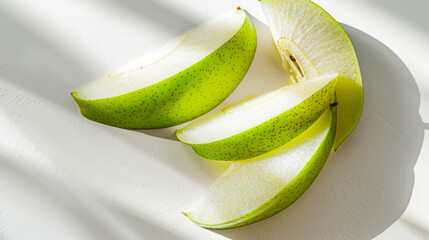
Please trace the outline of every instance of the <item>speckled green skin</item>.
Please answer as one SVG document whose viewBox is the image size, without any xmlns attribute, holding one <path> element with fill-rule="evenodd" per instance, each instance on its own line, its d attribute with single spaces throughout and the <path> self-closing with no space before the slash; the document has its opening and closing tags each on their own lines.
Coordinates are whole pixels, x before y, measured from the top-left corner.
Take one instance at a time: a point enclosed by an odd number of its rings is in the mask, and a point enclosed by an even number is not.
<svg viewBox="0 0 429 240">
<path fill-rule="evenodd" d="M 227 161 L 242 160 L 252 158 L 261 155 L 277 148 L 285 144 L 303 132 L 315 122 L 324 112 L 328 107 L 334 93 L 337 79 L 333 79 L 330 83 L 308 98 L 294 107 L 283 113 L 261 124 L 243 132 L 224 139 L 204 144 L 192 144 L 186 143 L 193 147 L 194 151 L 199 155 L 207 159 Z M 178 130 L 176 134 L 180 136 L 182 130 Z"/>
<path fill-rule="evenodd" d="M 347 77 L 341 77 L 338 81 L 336 92 L 337 98 L 339 103 L 338 112 L 337 136 L 336 136 L 334 144 L 334 150 L 337 150 L 339 147 L 345 140 L 355 129 L 362 115 L 364 99 L 364 94 L 360 71 L 357 71 L 355 79 L 345 78 Z M 318 5 L 310 0 L 304 0 L 302 1 L 296 1 L 295 8 L 297 13 L 303 8 L 312 8 L 321 10 L 326 18 L 329 18 L 333 26 L 340 29 L 343 34 L 343 37 L 347 39 L 353 49 L 353 45 L 346 32 L 343 28 L 331 15 Z M 354 64 L 359 65 L 356 54 L 354 52 L 355 58 Z M 268 2 L 274 0 L 257 0 L 261 2 Z"/>
<path fill-rule="evenodd" d="M 118 127 L 132 129 L 147 129 L 167 127 L 180 124 L 201 116 L 215 107 L 225 99 L 238 85 L 246 73 L 253 59 L 256 48 L 256 34 L 253 24 L 247 15 L 241 28 L 233 37 L 214 52 L 192 66 L 173 76 L 153 85 L 125 94 L 109 98 L 93 100 L 82 100 L 74 91 L 72 95 L 79 107 L 83 116 L 94 121 Z"/>
<path fill-rule="evenodd" d="M 337 117 L 337 112 L 336 107 L 333 107 L 331 113 L 331 117 L 329 129 L 325 137 L 314 154 L 304 167 L 292 181 L 284 187 L 281 191 L 268 201 L 251 212 L 233 220 L 224 223 L 212 225 L 199 223 L 194 221 L 196 223 L 201 227 L 213 229 L 224 229 L 240 227 L 263 220 L 282 211 L 293 203 L 309 188 L 323 167 L 331 151 L 333 144 L 336 131 Z"/>
</svg>

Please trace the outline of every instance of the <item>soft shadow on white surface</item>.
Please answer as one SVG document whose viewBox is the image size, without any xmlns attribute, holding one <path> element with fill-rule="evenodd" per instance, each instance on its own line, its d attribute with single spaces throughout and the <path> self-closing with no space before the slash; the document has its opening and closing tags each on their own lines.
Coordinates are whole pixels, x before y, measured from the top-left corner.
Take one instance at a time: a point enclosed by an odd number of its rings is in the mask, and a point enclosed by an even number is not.
<svg viewBox="0 0 429 240">
<path fill-rule="evenodd" d="M 394 239 L 419 240 L 425 240 L 429 239 L 429 232 L 425 226 L 421 226 L 425 224 L 422 222 L 418 222 L 409 220 L 404 214 L 400 219 L 393 224 L 385 231 L 373 240 L 390 240 Z"/>
<path fill-rule="evenodd" d="M 98 205 L 94 205 L 94 201 L 86 196 L 76 189 L 70 188 L 69 184 L 65 184 L 59 177 L 53 177 L 49 168 L 36 169 L 34 165 L 23 165 L 20 153 L 13 156 L 6 154 L 7 150 L 0 148 L 0 193 L 0 239 L 58 239 L 60 235 L 62 239 L 100 239 L 113 240 L 131 236 L 123 231 L 123 224 L 114 220 L 102 209 Z"/>
<path fill-rule="evenodd" d="M 173 232 L 159 226 L 149 221 L 137 216 L 134 214 L 123 210 L 119 208 L 109 207 L 110 211 L 113 216 L 119 221 L 125 225 L 133 232 L 138 236 L 143 237 L 145 239 L 180 240 L 184 240 L 187 238 L 183 238 Z"/>
<path fill-rule="evenodd" d="M 0 8 L 0 30 L 1 34 L 0 43 L 0 76 L 23 89 L 33 92 L 39 96 L 56 104 L 60 105 L 65 109 L 71 110 L 75 108 L 75 105 L 69 98 L 71 90 L 75 88 L 76 80 L 82 80 L 90 77 L 90 68 L 78 60 L 71 57 L 53 41 L 49 38 L 42 35 L 33 27 L 29 23 L 23 22 L 16 16 Z"/>
<path fill-rule="evenodd" d="M 18 239 L 69 239 L 61 236 L 66 233 L 71 239 L 153 239 L 159 236 L 165 239 L 179 239 L 178 230 L 172 227 L 176 221 L 172 216 L 176 215 L 186 223 L 184 216 L 180 214 L 185 199 L 199 188 L 195 185 L 209 183 L 216 168 L 211 164 L 188 156 L 193 155 L 190 149 L 186 149 L 179 143 L 157 139 L 130 131 L 110 127 L 95 123 L 81 117 L 70 95 L 71 91 L 84 81 L 90 81 L 100 69 L 85 65 L 85 54 L 80 54 L 81 59 L 76 59 L 70 56 L 47 36 L 42 35 L 31 23 L 24 21 L 18 16 L 3 10 L 0 5 L 0 86 L 0 153 L 3 148 L 11 151 L 15 157 L 10 161 L 22 161 L 22 165 L 39 169 L 34 175 L 26 174 L 15 174 L 11 169 L 1 168 L 9 172 L 13 177 L 0 173 L 0 199 L 5 199 L 0 206 L 0 238 L 11 239 L 10 236 L 24 236 Z M 105 220 L 103 216 L 97 215 L 87 209 L 88 202 L 80 203 L 73 200 L 78 194 L 101 197 L 103 202 L 118 202 L 118 209 L 126 208 L 140 217 L 138 218 L 115 216 L 121 223 L 129 224 L 127 228 L 140 234 L 140 238 L 133 238 L 117 231 L 114 224 L 104 224 Z M 46 177 L 50 172 L 54 172 L 52 189 L 38 188 L 38 180 Z M 61 177 L 67 179 L 68 183 L 84 191 L 76 193 L 67 192 L 57 180 Z M 74 36 L 84 42 L 96 41 L 93 35 L 80 35 L 79 31 Z M 60 194 L 70 202 L 66 206 L 61 199 L 48 197 L 51 191 Z M 166 224 L 157 224 L 152 217 L 153 212 L 160 214 Z M 60 227 L 55 231 L 46 226 L 53 218 Z M 198 184 L 189 184 L 188 178 L 198 178 Z M 45 161 L 54 166 L 54 170 L 45 168 Z M 7 227 L 14 224 L 15 220 L 21 224 L 11 228 Z M 0 156 L 0 164 L 6 163 L 6 159 Z M 93 29 L 82 27 L 81 32 Z M 24 208 L 12 202 L 29 206 Z M 4 189 L 14 189 L 12 194 Z M 21 229 L 20 226 L 35 226 Z M 82 231 L 72 231 L 77 227 Z M 129 42 L 120 42 L 123 46 Z M 34 187 L 38 189 L 29 192 Z"/>
<path fill-rule="evenodd" d="M 13 173 L 14 177 L 6 177 L 0 185 L 29 195 L 27 183 L 43 178 L 48 174 L 42 163 L 47 162 L 55 166 L 55 176 L 67 179 L 68 183 L 84 190 L 81 194 L 94 195 L 113 208 L 113 215 L 132 232 L 144 239 L 159 236 L 166 239 L 225 239 L 219 234 L 236 239 L 369 239 L 381 232 L 400 216 L 408 202 L 413 184 L 413 168 L 423 141 L 423 125 L 418 114 L 419 94 L 413 78 L 399 58 L 380 42 L 353 28 L 345 27 L 355 45 L 362 69 L 366 96 L 363 117 L 356 131 L 329 160 L 326 166 L 310 190 L 290 208 L 263 222 L 238 229 L 213 232 L 199 228 L 179 213 L 203 195 L 205 189 L 222 172 L 222 167 L 213 162 L 200 159 L 186 145 L 164 139 L 173 135 L 162 130 L 144 131 L 145 134 L 110 127 L 95 123 L 81 117 L 69 93 L 85 81 L 89 82 L 102 70 L 94 65 L 86 66 L 85 54 L 69 56 L 48 37 L 41 34 L 27 22 L 21 22 L 19 18 L 2 11 L 0 15 L 0 32 L 4 33 L 0 41 L 0 144 L 17 156 L 12 159 L 40 169 L 35 175 Z M 117 239 L 134 239 L 106 229 L 113 225 L 90 223 L 104 218 L 99 215 L 88 215 L 86 202 L 74 202 L 77 193 L 64 191 L 54 176 L 52 189 L 40 188 L 40 195 L 62 194 L 64 199 L 53 198 L 36 200 L 20 198 L 33 212 L 23 212 L 6 204 L 1 206 L 9 210 L 18 220 L 30 225 L 34 222 L 43 224 L 47 214 L 55 211 L 48 207 L 57 204 L 61 216 L 54 219 L 69 232 L 67 222 L 82 223 L 82 235 L 106 237 L 110 235 Z M 255 20 L 259 42 L 255 59 L 244 80 L 237 89 L 219 108 L 260 93 L 283 86 L 285 77 L 267 27 Z M 48 233 L 50 239 L 60 239 L 61 233 L 35 227 L 24 230 L 32 236 L 24 239 L 38 239 Z M 99 29 L 95 26 L 85 26 L 74 32 L 75 40 L 95 44 L 98 40 L 92 35 L 79 35 L 83 31 Z M 98 54 L 119 52 L 120 45 L 133 49 L 139 47 L 119 38 L 117 45 L 100 47 Z M 35 214 L 40 207 L 48 206 L 45 214 Z M 187 21 L 176 17 L 178 27 Z M 160 11 L 158 16 L 163 15 L 161 8 L 153 6 L 152 10 Z M 16 234 L 13 230 L 5 232 L 6 236 Z M 110 35 L 116 32 L 103 29 Z M 26 184 L 20 184 L 16 179 L 21 179 Z M 0 163 L 7 161 L 0 156 Z M 0 195 L 7 199 L 12 196 Z M 35 217 L 26 218 L 30 214 Z"/>
<path fill-rule="evenodd" d="M 419 235 L 422 239 L 429 239 L 429 230 L 424 227 L 421 226 L 421 224 L 411 221 L 406 218 L 404 219 L 402 219 L 398 222 L 402 223 L 410 229 L 415 233 Z"/>
<path fill-rule="evenodd" d="M 325 167 L 309 190 L 288 209 L 262 222 L 238 229 L 215 231 L 219 234 L 235 239 L 292 239 L 296 240 L 313 239 L 333 240 L 344 239 L 371 239 L 382 232 L 401 216 L 408 204 L 413 186 L 413 168 L 420 152 L 423 140 L 423 124 L 419 114 L 419 91 L 411 74 L 400 59 L 384 45 L 372 37 L 349 26 L 344 26 L 354 45 L 359 59 L 364 82 L 365 96 L 364 110 L 360 123 L 354 132 L 335 153 L 331 155 Z"/>
<path fill-rule="evenodd" d="M 427 11 L 429 4 L 427 0 L 409 0 L 406 2 L 406 6 L 404 6 L 404 2 L 399 1 L 383 0 L 365 0 L 372 4 L 376 6 L 383 11 L 387 12 L 394 16 L 398 16 L 401 20 L 405 20 L 410 26 L 415 27 L 417 26 L 422 31 L 429 33 L 429 21 Z"/>
<path fill-rule="evenodd" d="M 111 0 L 106 1 L 114 4 L 118 8 L 126 9 L 128 13 L 135 15 L 136 17 L 143 18 L 152 22 L 152 23 L 164 28 L 168 29 L 169 32 L 174 33 L 178 35 L 191 28 L 196 26 L 197 24 L 191 21 L 184 16 L 180 15 L 176 11 L 172 11 L 165 7 L 160 5 L 159 1 L 155 0 L 146 0 L 142 1 L 136 0 L 123 0 L 119 1 Z"/>
</svg>

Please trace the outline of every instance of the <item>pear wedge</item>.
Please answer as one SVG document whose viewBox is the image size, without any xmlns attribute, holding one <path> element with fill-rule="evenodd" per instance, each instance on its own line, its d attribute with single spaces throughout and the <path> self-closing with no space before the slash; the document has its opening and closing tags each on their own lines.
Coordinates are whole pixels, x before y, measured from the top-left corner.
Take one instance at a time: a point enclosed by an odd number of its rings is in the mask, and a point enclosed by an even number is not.
<svg viewBox="0 0 429 240">
<path fill-rule="evenodd" d="M 193 122 L 184 128 L 178 130 L 176 134 L 179 140 L 193 147 L 196 153 L 207 159 L 228 161 L 249 159 L 271 151 L 285 144 L 303 132 L 315 122 L 328 107 L 334 94 L 338 75 L 334 74 L 320 77 L 311 81 L 303 81 L 299 83 L 286 86 L 227 108 L 220 112 L 207 115 Z"/>
<path fill-rule="evenodd" d="M 225 99 L 238 85 L 246 73 L 254 57 L 256 46 L 256 36 L 253 24 L 243 9 L 237 9 L 205 23 L 180 36 L 157 51 L 138 60 L 109 73 L 97 80 L 72 93 L 73 97 L 80 108 L 82 115 L 89 119 L 105 124 L 123 128 L 136 129 L 146 129 L 167 127 L 183 123 L 205 114 Z"/>
<path fill-rule="evenodd" d="M 239 227 L 263 220 L 285 209 L 298 199 L 309 187 L 322 169 L 332 149 L 336 128 L 336 107 L 332 107 L 332 112 L 329 108 L 315 123 L 302 134 L 287 144 L 271 152 L 248 161 L 233 162 L 229 168 L 215 182 L 210 188 L 204 198 L 199 202 L 188 212 L 183 214 L 202 227 L 214 229 L 223 229 Z"/>
<path fill-rule="evenodd" d="M 349 136 L 356 126 L 360 118 L 363 106 L 363 91 L 362 80 L 358 62 L 353 46 L 348 36 L 339 23 L 320 7 L 309 0 L 259 0 L 266 17 L 279 52 L 285 66 L 291 73 L 291 82 L 298 82 L 306 79 L 309 80 L 318 76 L 335 73 L 339 73 L 339 79 L 337 85 L 336 93 L 339 105 L 338 108 L 338 116 L 337 133 L 333 149 L 337 149 L 342 142 Z"/>
</svg>

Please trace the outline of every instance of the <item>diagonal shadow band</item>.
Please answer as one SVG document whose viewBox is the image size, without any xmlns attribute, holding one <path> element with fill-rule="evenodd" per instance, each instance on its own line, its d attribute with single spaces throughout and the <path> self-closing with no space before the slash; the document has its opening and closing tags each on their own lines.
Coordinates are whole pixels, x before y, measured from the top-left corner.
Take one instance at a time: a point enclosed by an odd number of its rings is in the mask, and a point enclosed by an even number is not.
<svg viewBox="0 0 429 240">
<path fill-rule="evenodd" d="M 169 32 L 173 32 L 177 34 L 181 34 L 185 30 L 189 29 L 197 25 L 180 14 L 177 13 L 177 11 L 173 11 L 160 4 L 159 1 L 151 0 L 137 1 L 139 0 L 124 0 L 119 2 L 117 1 L 108 0 L 111 4 L 115 4 L 115 7 L 124 9 L 128 12 L 140 18 L 144 18 L 146 20 L 150 20 L 151 22 L 169 30 Z"/>
<path fill-rule="evenodd" d="M 72 187 L 61 178 L 52 174 L 46 167 L 42 170 L 35 168 L 29 164 L 23 164 L 19 154 L 14 156 L 10 154 L 6 154 L 3 150 L 0 154 L 0 178 L 2 181 L 2 192 L 0 214 L 7 216 L 6 225 L 2 227 L 2 237 L 7 236 L 24 236 L 27 234 L 39 234 L 48 238 L 56 236 L 61 230 L 63 234 L 74 234 L 79 235 L 83 233 L 92 238 L 111 240 L 124 237 L 124 231 L 118 222 L 113 221 L 105 214 L 105 210 L 96 205 L 92 198 L 84 194 L 84 192 Z M 44 228 L 44 224 L 56 229 L 47 234 L 40 230 Z M 13 225 L 18 221 L 18 228 L 20 233 L 15 233 L 16 229 Z M 23 221 L 21 212 L 25 212 L 25 221 Z M 68 226 L 64 228 L 60 227 L 67 221 Z M 43 213 L 39 217 L 37 213 Z M 55 224 L 50 223 L 54 219 Z"/>
<path fill-rule="evenodd" d="M 422 226 L 418 223 L 413 221 L 406 218 L 404 218 L 399 221 L 405 224 L 404 225 L 408 226 L 411 229 L 421 237 L 421 239 L 429 239 L 429 230 Z"/>
<path fill-rule="evenodd" d="M 116 206 L 108 204 L 110 203 L 101 202 L 102 205 L 107 207 L 108 209 L 114 217 L 123 223 L 134 232 L 139 236 L 143 236 L 147 239 L 180 240 L 185 240 L 183 238 L 173 232 L 169 231 L 167 227 L 164 228 L 161 226 L 143 218 L 132 212 L 125 209 L 119 208 Z"/>
<path fill-rule="evenodd" d="M 69 94 L 79 86 L 99 76 L 96 67 L 90 64 L 84 51 L 72 55 L 58 39 L 53 39 L 38 29 L 37 25 L 27 21 L 18 14 L 0 6 L 0 40 L 0 78 L 22 88 L 71 112 L 77 112 L 78 108 Z M 106 3 L 112 4 L 114 9 L 122 9 L 130 14 L 142 19 L 142 24 L 146 21 L 156 24 L 172 33 L 180 34 L 195 25 L 184 17 L 154 1 L 144 1 L 126 0 L 121 2 L 106 0 Z M 74 33 L 79 36 L 79 41 L 96 41 L 96 36 L 86 33 L 91 28 L 81 28 Z M 58 24 L 57 29 L 69 27 Z M 126 45 L 129 43 L 119 41 L 118 44 Z M 59 30 L 56 34 L 62 34 Z"/>
<path fill-rule="evenodd" d="M 68 110 L 74 109 L 74 105 L 69 94 L 74 87 L 73 82 L 79 79 L 85 79 L 89 77 L 91 70 L 86 66 L 82 64 L 80 60 L 70 56 L 58 44 L 42 34 L 37 29 L 5 9 L 0 8 L 0 33 L 3 37 L 0 40 L 0 52 L 2 52 L 0 59 L 0 77 L 9 82 L 35 94 L 40 97 L 47 100 Z"/>
<path fill-rule="evenodd" d="M 365 106 L 361 122 L 353 134 L 333 156 L 316 181 L 306 194 L 287 210 L 265 221 L 243 228 L 216 232 L 234 239 L 278 239 L 286 236 L 290 239 L 370 239 L 383 231 L 401 215 L 408 203 L 413 185 L 413 168 L 423 143 L 423 128 L 427 128 L 428 124 L 423 124 L 418 113 L 419 104 L 419 93 L 415 82 L 411 74 L 399 58 L 383 44 L 366 34 L 351 27 L 345 26 L 356 48 L 364 79 L 365 93 Z M 32 80 L 21 74 L 17 69 L 12 72 L 0 72 L 1 76 L 9 79 L 21 87 L 35 92 L 51 102 L 56 102 L 69 110 L 74 107 L 68 94 L 71 84 L 57 81 L 63 70 L 48 72 L 37 77 L 39 82 L 28 83 Z M 279 74 L 271 72 L 269 68 L 273 64 L 281 64 L 274 56 L 258 61 L 267 55 L 262 54 L 258 56 L 245 78 L 256 80 L 239 85 L 246 88 L 238 91 L 227 100 L 232 102 L 248 94 L 256 94 L 260 91 L 272 86 L 274 82 L 280 83 Z M 72 59 L 62 58 L 63 53 L 58 49 L 50 49 L 50 44 L 37 36 L 32 36 L 32 32 L 16 23 L 11 27 L 18 27 L 21 32 L 20 39 L 31 39 L 35 38 L 41 52 L 53 52 L 45 58 L 55 59 L 45 63 L 56 67 L 55 61 L 60 61 L 62 66 L 68 66 L 67 71 L 74 72 L 80 76 L 89 74 L 79 63 Z M 177 159 L 167 154 L 153 158 L 196 182 L 201 180 L 206 173 L 192 161 L 171 161 L 183 158 L 192 158 L 191 154 L 184 150 L 175 152 Z M 95 143 L 85 139 L 80 143 L 74 143 L 83 149 L 72 151 L 74 156 L 86 156 L 81 161 L 75 160 L 78 170 L 87 169 L 90 164 L 103 166 L 93 159 L 89 161 L 83 150 L 105 152 L 103 161 L 113 160 L 121 152 L 110 145 L 111 149 L 103 149 L 104 145 Z M 146 143 L 147 138 L 143 138 L 139 141 L 133 138 L 128 138 L 121 132 L 115 135 L 123 144 L 128 144 L 144 153 L 149 153 L 157 141 L 150 145 Z M 47 92 L 45 87 L 53 83 L 59 89 L 67 92 L 67 96 L 60 92 Z M 261 25 L 257 33 L 262 37 L 271 38 L 267 27 Z M 0 19 L 5 19 L 4 23 L 15 23 L 5 15 L 1 15 Z M 129 185 L 116 179 L 126 189 Z M 128 208 L 137 207 L 128 202 Z M 160 147 L 154 150 L 160 151 L 165 150 Z M 128 175 L 131 167 L 125 171 Z M 67 150 L 74 150 L 69 145 Z M 143 167 L 139 171 L 144 171 Z"/>
</svg>

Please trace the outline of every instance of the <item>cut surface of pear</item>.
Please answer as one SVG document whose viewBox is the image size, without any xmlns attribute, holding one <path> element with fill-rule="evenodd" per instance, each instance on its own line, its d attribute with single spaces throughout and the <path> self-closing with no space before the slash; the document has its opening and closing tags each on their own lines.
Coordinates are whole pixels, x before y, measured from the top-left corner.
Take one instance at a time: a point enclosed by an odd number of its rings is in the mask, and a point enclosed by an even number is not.
<svg viewBox="0 0 429 240">
<path fill-rule="evenodd" d="M 286 86 L 232 106 L 227 108 L 220 112 L 208 115 L 198 119 L 176 133 L 179 140 L 192 146 L 196 153 L 205 158 L 216 160 L 239 160 L 248 159 L 263 154 L 283 145 L 304 131 L 316 121 L 328 107 L 334 93 L 337 80 L 337 74 L 320 77 L 311 81 L 303 81 L 299 83 Z"/>
<path fill-rule="evenodd" d="M 250 19 L 242 9 L 237 9 L 205 23 L 191 30 L 175 39 L 160 49 L 120 68 L 110 73 L 72 93 L 73 97 L 81 109 L 82 115 L 92 120 L 114 126 L 125 128 L 141 129 L 166 127 L 179 124 L 194 119 L 209 111 L 225 99 L 238 85 L 246 73 L 253 59 L 256 47 L 256 35 L 254 27 Z"/>
<path fill-rule="evenodd" d="M 338 104 L 338 116 L 337 133 L 334 145 L 335 150 L 343 142 L 354 129 L 360 118 L 363 106 L 363 93 L 362 80 L 358 62 L 353 46 L 348 36 L 339 23 L 320 7 L 314 3 L 308 0 L 259 0 L 261 4 L 271 30 L 273 37 L 283 61 L 291 73 L 291 82 L 298 82 L 304 79 L 310 80 L 318 76 L 335 73 L 339 73 L 339 78 L 336 93 Z"/>
<path fill-rule="evenodd" d="M 287 144 L 271 152 L 247 161 L 234 162 L 215 182 L 210 188 L 202 200 L 195 205 L 186 215 L 193 221 L 199 225 L 206 228 L 221 229 L 232 228 L 247 225 L 267 218 L 283 210 L 297 200 L 308 188 L 317 176 L 322 168 L 332 149 L 336 128 L 336 107 L 332 107 L 332 112 L 329 108 L 315 123 L 302 134 Z"/>
</svg>

